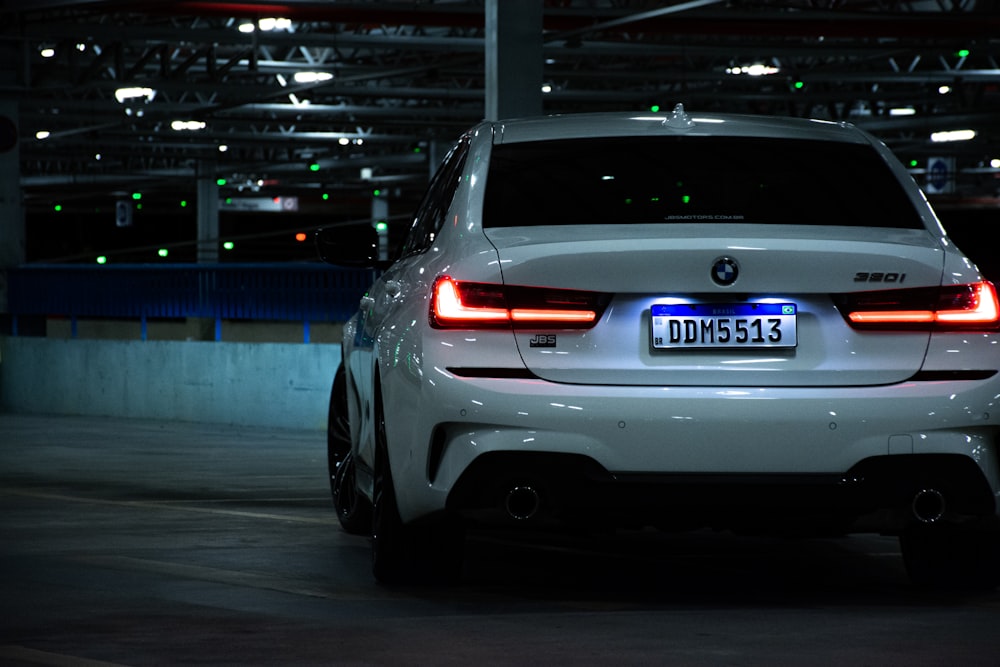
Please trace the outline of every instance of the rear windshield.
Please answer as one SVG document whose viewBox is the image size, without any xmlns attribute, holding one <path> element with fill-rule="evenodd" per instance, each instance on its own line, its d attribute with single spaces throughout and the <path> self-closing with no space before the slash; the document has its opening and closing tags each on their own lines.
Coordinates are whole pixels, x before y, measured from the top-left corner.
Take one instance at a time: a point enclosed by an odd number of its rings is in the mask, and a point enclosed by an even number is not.
<svg viewBox="0 0 1000 667">
<path fill-rule="evenodd" d="M 585 224 L 676 223 L 742 223 L 923 228 L 922 221 L 884 160 L 871 146 L 819 141 L 689 136 L 578 139 L 496 145 L 493 150 L 485 198 L 484 227 Z"/>
</svg>

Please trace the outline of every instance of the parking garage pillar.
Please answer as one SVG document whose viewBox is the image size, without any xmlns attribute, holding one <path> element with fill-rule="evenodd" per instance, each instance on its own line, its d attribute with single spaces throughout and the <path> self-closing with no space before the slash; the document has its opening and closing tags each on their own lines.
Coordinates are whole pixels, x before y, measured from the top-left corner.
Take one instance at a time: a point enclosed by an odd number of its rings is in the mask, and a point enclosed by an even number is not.
<svg viewBox="0 0 1000 667">
<path fill-rule="evenodd" d="M 25 221 L 22 200 L 18 138 L 18 105 L 16 100 L 0 100 L 0 333 L 6 333 L 13 325 L 9 312 L 7 282 L 7 270 L 18 266 L 26 262 L 25 237 Z M 2 76 L 4 84 L 14 84 L 12 72 L 5 70 Z M 13 62 L 18 62 L 16 57 Z"/>
<path fill-rule="evenodd" d="M 214 162 L 200 163 L 197 178 L 197 235 L 196 258 L 198 263 L 217 263 L 219 258 L 219 194 Z M 194 318 L 198 338 L 203 341 L 221 340 L 221 320 L 209 317 Z"/>
<path fill-rule="evenodd" d="M 543 68 L 542 51 L 542 3 L 535 0 L 504 0 L 502 10 L 500 0 L 487 0 L 485 17 L 486 33 L 485 61 L 486 65 L 485 118 L 489 120 L 538 115 L 542 113 L 541 89 Z"/>
<path fill-rule="evenodd" d="M 202 263 L 213 263 L 218 261 L 219 257 L 218 243 L 219 235 L 219 211 L 218 188 L 214 171 L 214 164 L 208 163 L 202 163 L 197 179 L 197 262 Z"/>
<path fill-rule="evenodd" d="M 3 99 L 0 103 L 0 222 L 0 269 L 13 268 L 25 262 L 25 225 L 21 191 L 17 121 L 18 117 L 17 101 Z"/>
</svg>

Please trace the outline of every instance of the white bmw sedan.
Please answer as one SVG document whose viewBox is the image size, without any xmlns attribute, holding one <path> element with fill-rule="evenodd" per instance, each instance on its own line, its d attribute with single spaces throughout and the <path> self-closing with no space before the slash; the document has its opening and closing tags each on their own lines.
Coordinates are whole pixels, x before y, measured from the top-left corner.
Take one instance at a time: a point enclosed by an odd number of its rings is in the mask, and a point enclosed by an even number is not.
<svg viewBox="0 0 1000 667">
<path fill-rule="evenodd" d="M 479 124 L 463 135 L 438 170 L 394 262 L 378 262 L 375 230 L 325 229 L 316 238 L 322 257 L 333 263 L 384 268 L 344 330 L 343 359 L 331 396 L 330 467 L 335 504 L 345 529 L 372 534 L 374 575 L 386 583 L 460 568 L 464 530 L 476 526 L 531 528 L 648 527 L 819 535 L 873 532 L 898 536 L 909 575 L 918 584 L 993 587 L 1000 581 L 1000 459 L 1000 318 L 995 288 L 949 239 L 917 185 L 885 146 L 852 125 L 808 120 L 690 114 L 678 107 L 672 113 L 559 116 Z"/>
</svg>

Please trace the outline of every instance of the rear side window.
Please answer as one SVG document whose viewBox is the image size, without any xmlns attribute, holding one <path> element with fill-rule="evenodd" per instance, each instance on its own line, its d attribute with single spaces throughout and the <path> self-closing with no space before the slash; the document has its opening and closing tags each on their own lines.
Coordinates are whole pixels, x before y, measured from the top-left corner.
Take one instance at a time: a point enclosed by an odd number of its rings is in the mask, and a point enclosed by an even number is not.
<svg viewBox="0 0 1000 667">
<path fill-rule="evenodd" d="M 728 223 L 864 226 L 923 229 L 921 219 L 883 158 L 870 146 L 832 142 L 774 139 L 687 136 L 683 137 L 630 137 L 560 140 L 499 145 L 493 149 L 485 198 L 484 227 L 585 224 Z"/>
<path fill-rule="evenodd" d="M 442 226 L 449 207 L 462 178 L 462 172 L 469 150 L 470 138 L 466 135 L 452 148 L 435 174 L 415 214 L 409 231 L 400 252 L 401 257 L 425 251 L 431 246 Z"/>
</svg>

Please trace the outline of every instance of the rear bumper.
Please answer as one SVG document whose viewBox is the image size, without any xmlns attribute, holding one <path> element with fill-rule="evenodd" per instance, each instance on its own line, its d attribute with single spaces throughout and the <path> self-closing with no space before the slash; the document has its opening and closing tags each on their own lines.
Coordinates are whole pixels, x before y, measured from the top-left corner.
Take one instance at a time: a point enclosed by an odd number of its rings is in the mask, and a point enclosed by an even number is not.
<svg viewBox="0 0 1000 667">
<path fill-rule="evenodd" d="M 980 468 L 970 458 L 960 455 L 911 455 L 871 457 L 839 475 L 819 474 L 746 475 L 736 474 L 613 474 L 583 455 L 512 452 L 492 452 L 475 459 L 448 494 L 447 509 L 477 524 L 523 528 L 557 525 L 639 527 L 652 526 L 670 530 L 708 527 L 753 532 L 786 532 L 812 534 L 835 534 L 858 531 L 897 534 L 912 523 L 952 523 L 1000 529 L 994 496 Z"/>
<path fill-rule="evenodd" d="M 690 516 L 709 524 L 726 515 L 742 514 L 777 521 L 777 514 L 815 514 L 828 509 L 840 519 L 909 506 L 920 487 L 949 489 L 947 502 L 957 515 L 996 516 L 996 498 L 1000 492 L 998 379 L 916 381 L 877 387 L 791 388 L 649 387 L 573 385 L 513 378 L 462 378 L 440 374 L 417 396 L 400 394 L 387 401 L 388 444 L 401 513 L 406 521 L 447 508 L 471 515 L 486 509 L 502 509 L 504 496 L 522 475 L 555 490 L 545 502 L 556 516 L 608 514 L 657 518 Z"/>
</svg>

